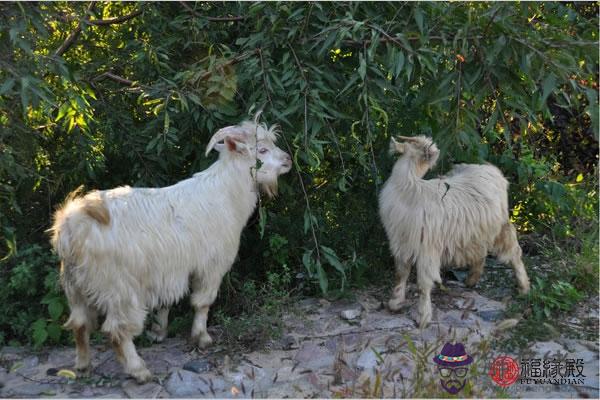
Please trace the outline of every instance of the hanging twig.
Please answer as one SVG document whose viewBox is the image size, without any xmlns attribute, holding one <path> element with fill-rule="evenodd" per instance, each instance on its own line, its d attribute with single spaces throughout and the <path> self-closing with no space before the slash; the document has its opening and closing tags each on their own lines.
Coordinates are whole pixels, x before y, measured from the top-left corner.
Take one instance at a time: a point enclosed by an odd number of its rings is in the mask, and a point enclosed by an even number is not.
<svg viewBox="0 0 600 400">
<path fill-rule="evenodd" d="M 304 140 L 305 150 L 308 151 L 308 133 L 307 126 L 308 120 L 307 122 L 308 117 L 307 96 L 308 91 L 309 83 L 307 78 L 304 72 L 302 65 L 299 60 L 296 53 L 290 43 L 288 41 L 288 45 L 293 55 L 298 68 L 306 84 L 303 92 L 304 98 Z"/>
<path fill-rule="evenodd" d="M 368 138 L 368 142 L 372 159 L 372 162 L 375 175 L 375 180 L 376 192 L 379 192 L 379 185 L 378 181 L 379 175 L 378 168 L 376 162 L 373 146 L 373 138 L 370 126 L 369 108 L 368 97 L 368 75 L 365 71 L 364 86 L 364 91 L 365 113 L 365 119 L 367 130 Z M 367 56 L 366 43 L 363 49 L 364 51 L 365 62 L 369 61 L 368 60 Z"/>
<path fill-rule="evenodd" d="M 498 7 L 494 12 L 485 28 L 484 28 L 483 32 L 483 36 L 486 37 L 488 32 L 488 30 L 493 22 L 499 11 L 501 10 L 502 6 L 498 6 Z"/>
<path fill-rule="evenodd" d="M 262 53 L 262 49 L 258 47 L 257 52 L 258 52 L 261 65 L 262 77 L 263 84 L 267 98 L 268 101 L 271 107 L 273 107 L 272 98 L 271 100 L 270 92 L 267 85 L 266 78 L 266 72 L 263 58 Z"/>
<path fill-rule="evenodd" d="M 462 64 L 460 60 L 457 60 L 458 77 L 457 82 L 456 92 L 457 100 L 456 121 L 456 130 L 458 130 L 460 119 L 460 104 L 462 89 Z"/>
</svg>

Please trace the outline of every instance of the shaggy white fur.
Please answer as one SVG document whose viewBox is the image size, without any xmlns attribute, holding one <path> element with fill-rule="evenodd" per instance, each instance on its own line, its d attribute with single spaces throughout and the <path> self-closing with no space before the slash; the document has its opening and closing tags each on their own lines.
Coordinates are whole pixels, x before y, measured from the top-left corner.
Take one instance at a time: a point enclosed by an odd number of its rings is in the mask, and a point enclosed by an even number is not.
<svg viewBox="0 0 600 400">
<path fill-rule="evenodd" d="M 508 182 L 494 165 L 459 164 L 444 178 L 426 180 L 422 179 L 426 172 L 435 165 L 440 152 L 430 138 L 423 136 L 411 137 L 400 137 L 405 141 L 401 143 L 392 138 L 390 151 L 402 154 L 394 166 L 392 174 L 385 184 L 379 196 L 380 217 L 385 228 L 396 266 L 397 282 L 388 305 L 393 312 L 400 309 L 406 295 L 406 283 L 413 264 L 416 265 L 418 286 L 421 292 L 419 307 L 421 327 L 425 327 L 431 320 L 432 310 L 430 295 L 434 282 L 441 283 L 440 269 L 444 264 L 471 268 L 466 284 L 473 287 L 478 281 L 484 268 L 486 255 L 491 252 L 503 262 L 510 262 L 514 269 L 521 293 L 529 291 L 529 280 L 521 259 L 521 249 L 518 243 L 515 228 L 509 221 L 507 192 Z"/>
<path fill-rule="evenodd" d="M 195 310 L 192 336 L 202 348 L 212 342 L 206 330 L 208 309 L 215 299 L 223 276 L 231 267 L 238 251 L 241 232 L 257 203 L 259 185 L 270 195 L 276 192 L 278 175 L 288 172 L 291 167 L 291 157 L 274 145 L 276 131 L 254 121 L 218 130 L 207 147 L 207 155 L 213 147 L 220 151 L 219 159 L 207 169 L 172 186 L 161 188 L 138 188 L 124 187 L 103 191 L 95 191 L 83 196 L 74 193 L 56 213 L 52 233 L 52 243 L 61 260 L 61 280 L 71 308 L 71 314 L 65 326 L 74 330 L 77 350 L 76 369 L 87 370 L 90 365 L 89 336 L 96 324 L 96 313 L 107 315 L 101 330 L 109 334 L 118 356 L 127 372 L 140 381 L 147 381 L 152 376 L 136 352 L 132 339 L 141 333 L 147 313 L 154 308 L 167 307 L 186 295 L 191 277 L 191 303 Z M 169 311 L 165 308 L 159 312 L 159 323 L 165 326 Z"/>
</svg>

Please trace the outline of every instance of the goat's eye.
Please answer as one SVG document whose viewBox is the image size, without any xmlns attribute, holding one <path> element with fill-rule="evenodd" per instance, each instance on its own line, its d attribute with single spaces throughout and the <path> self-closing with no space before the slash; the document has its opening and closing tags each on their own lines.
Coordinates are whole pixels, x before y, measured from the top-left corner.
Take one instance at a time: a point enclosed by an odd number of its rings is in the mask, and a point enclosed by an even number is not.
<svg viewBox="0 0 600 400">
<path fill-rule="evenodd" d="M 261 148 L 260 150 L 259 148 L 259 153 L 262 154 L 264 154 L 268 152 L 269 150 L 266 148 Z"/>
</svg>

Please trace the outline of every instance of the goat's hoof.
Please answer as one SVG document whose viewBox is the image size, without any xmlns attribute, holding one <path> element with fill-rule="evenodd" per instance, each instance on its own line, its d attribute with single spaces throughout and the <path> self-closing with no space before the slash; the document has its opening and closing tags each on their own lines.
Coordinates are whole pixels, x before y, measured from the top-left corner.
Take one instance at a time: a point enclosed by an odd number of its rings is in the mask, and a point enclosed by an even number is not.
<svg viewBox="0 0 600 400">
<path fill-rule="evenodd" d="M 213 340 L 209 334 L 206 333 L 191 337 L 191 342 L 192 344 L 200 349 L 205 349 L 213 344 Z"/>
<path fill-rule="evenodd" d="M 428 313 L 430 314 L 422 315 L 419 319 L 419 329 L 423 330 L 423 329 L 427 328 L 427 327 L 431 321 L 431 313 Z"/>
<path fill-rule="evenodd" d="M 393 312 L 396 312 L 400 310 L 404 307 L 408 305 L 408 303 L 403 299 L 402 299 L 393 298 L 388 301 L 388 309 Z"/>
<path fill-rule="evenodd" d="M 199 347 L 199 348 L 204 349 L 212 345 L 213 341 L 213 339 L 207 334 L 200 337 L 197 342 Z"/>
<path fill-rule="evenodd" d="M 143 367 L 135 371 L 131 371 L 130 374 L 136 381 L 139 384 L 143 384 L 151 380 L 152 378 L 152 374 L 147 368 Z"/>
<path fill-rule="evenodd" d="M 153 342 L 159 343 L 163 342 L 166 337 L 166 332 L 157 332 L 153 330 L 148 330 L 150 331 L 146 331 L 146 334 L 149 339 Z"/>
<path fill-rule="evenodd" d="M 519 293 L 522 295 L 527 295 L 529 293 L 530 289 L 529 283 L 527 286 L 523 287 L 519 287 Z"/>
<path fill-rule="evenodd" d="M 86 366 L 76 366 L 75 369 L 77 377 L 86 378 L 91 376 L 92 369 L 90 364 Z"/>
<path fill-rule="evenodd" d="M 470 288 L 472 288 L 476 286 L 480 279 L 479 277 L 468 277 L 465 281 L 465 285 Z"/>
<path fill-rule="evenodd" d="M 423 330 L 424 328 L 425 330 L 431 321 L 431 318 L 421 318 L 421 319 L 419 322 L 419 329 Z"/>
</svg>

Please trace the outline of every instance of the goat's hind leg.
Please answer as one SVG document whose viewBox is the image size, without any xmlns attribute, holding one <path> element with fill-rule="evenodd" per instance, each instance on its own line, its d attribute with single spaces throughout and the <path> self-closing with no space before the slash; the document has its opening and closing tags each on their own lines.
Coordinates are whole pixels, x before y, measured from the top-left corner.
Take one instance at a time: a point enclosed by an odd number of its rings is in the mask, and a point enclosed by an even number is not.
<svg viewBox="0 0 600 400">
<path fill-rule="evenodd" d="M 76 346 L 76 357 L 75 368 L 78 372 L 80 376 L 86 376 L 90 374 L 91 370 L 91 365 L 90 336 L 97 325 L 97 314 L 95 310 L 82 303 L 71 305 L 71 313 L 69 319 L 64 325 L 65 328 L 73 330 Z"/>
<path fill-rule="evenodd" d="M 88 375 L 91 370 L 91 356 L 89 340 L 91 332 L 97 327 L 97 313 L 95 309 L 89 306 L 85 298 L 79 289 L 75 286 L 69 269 L 65 268 L 63 263 L 61 269 L 61 280 L 70 308 L 70 315 L 66 323 L 63 325 L 65 329 L 69 329 L 73 331 L 76 345 L 76 354 L 75 369 L 82 375 Z"/>
<path fill-rule="evenodd" d="M 530 282 L 524 265 L 522 261 L 522 250 L 518 242 L 516 230 L 513 224 L 507 221 L 504 225 L 494 244 L 494 253 L 502 263 L 510 263 L 515 273 L 520 293 L 523 294 L 528 294 L 530 287 Z"/>
<path fill-rule="evenodd" d="M 169 307 L 163 307 L 157 311 L 151 326 L 150 330 L 146 332 L 148 336 L 152 341 L 160 343 L 166 338 L 168 325 Z"/>
<path fill-rule="evenodd" d="M 102 331 L 106 332 L 109 336 L 117 357 L 122 364 L 126 373 L 132 376 L 140 383 L 146 382 L 152 378 L 152 374 L 147 368 L 144 361 L 138 354 L 132 339 L 143 331 L 146 310 L 129 307 L 129 308 L 109 311 L 102 327 Z"/>
<path fill-rule="evenodd" d="M 464 283 L 468 287 L 474 287 L 479 281 L 484 270 L 485 264 L 485 257 L 475 262 L 471 263 L 468 276 Z"/>
<path fill-rule="evenodd" d="M 432 318 L 433 308 L 432 310 L 431 293 L 432 289 L 435 283 L 441 283 L 440 271 L 441 261 L 439 258 L 423 258 L 418 260 L 416 264 L 417 272 L 417 281 L 420 292 L 419 305 L 419 326 L 422 330 L 428 325 Z"/>
<path fill-rule="evenodd" d="M 407 281 L 410 275 L 412 264 L 409 262 L 404 262 L 396 258 L 395 262 L 396 264 L 396 279 L 397 277 L 396 285 L 393 290 L 391 299 L 388 302 L 388 308 L 392 311 L 398 311 L 402 306 L 405 301 L 406 297 L 406 291 Z"/>
</svg>

